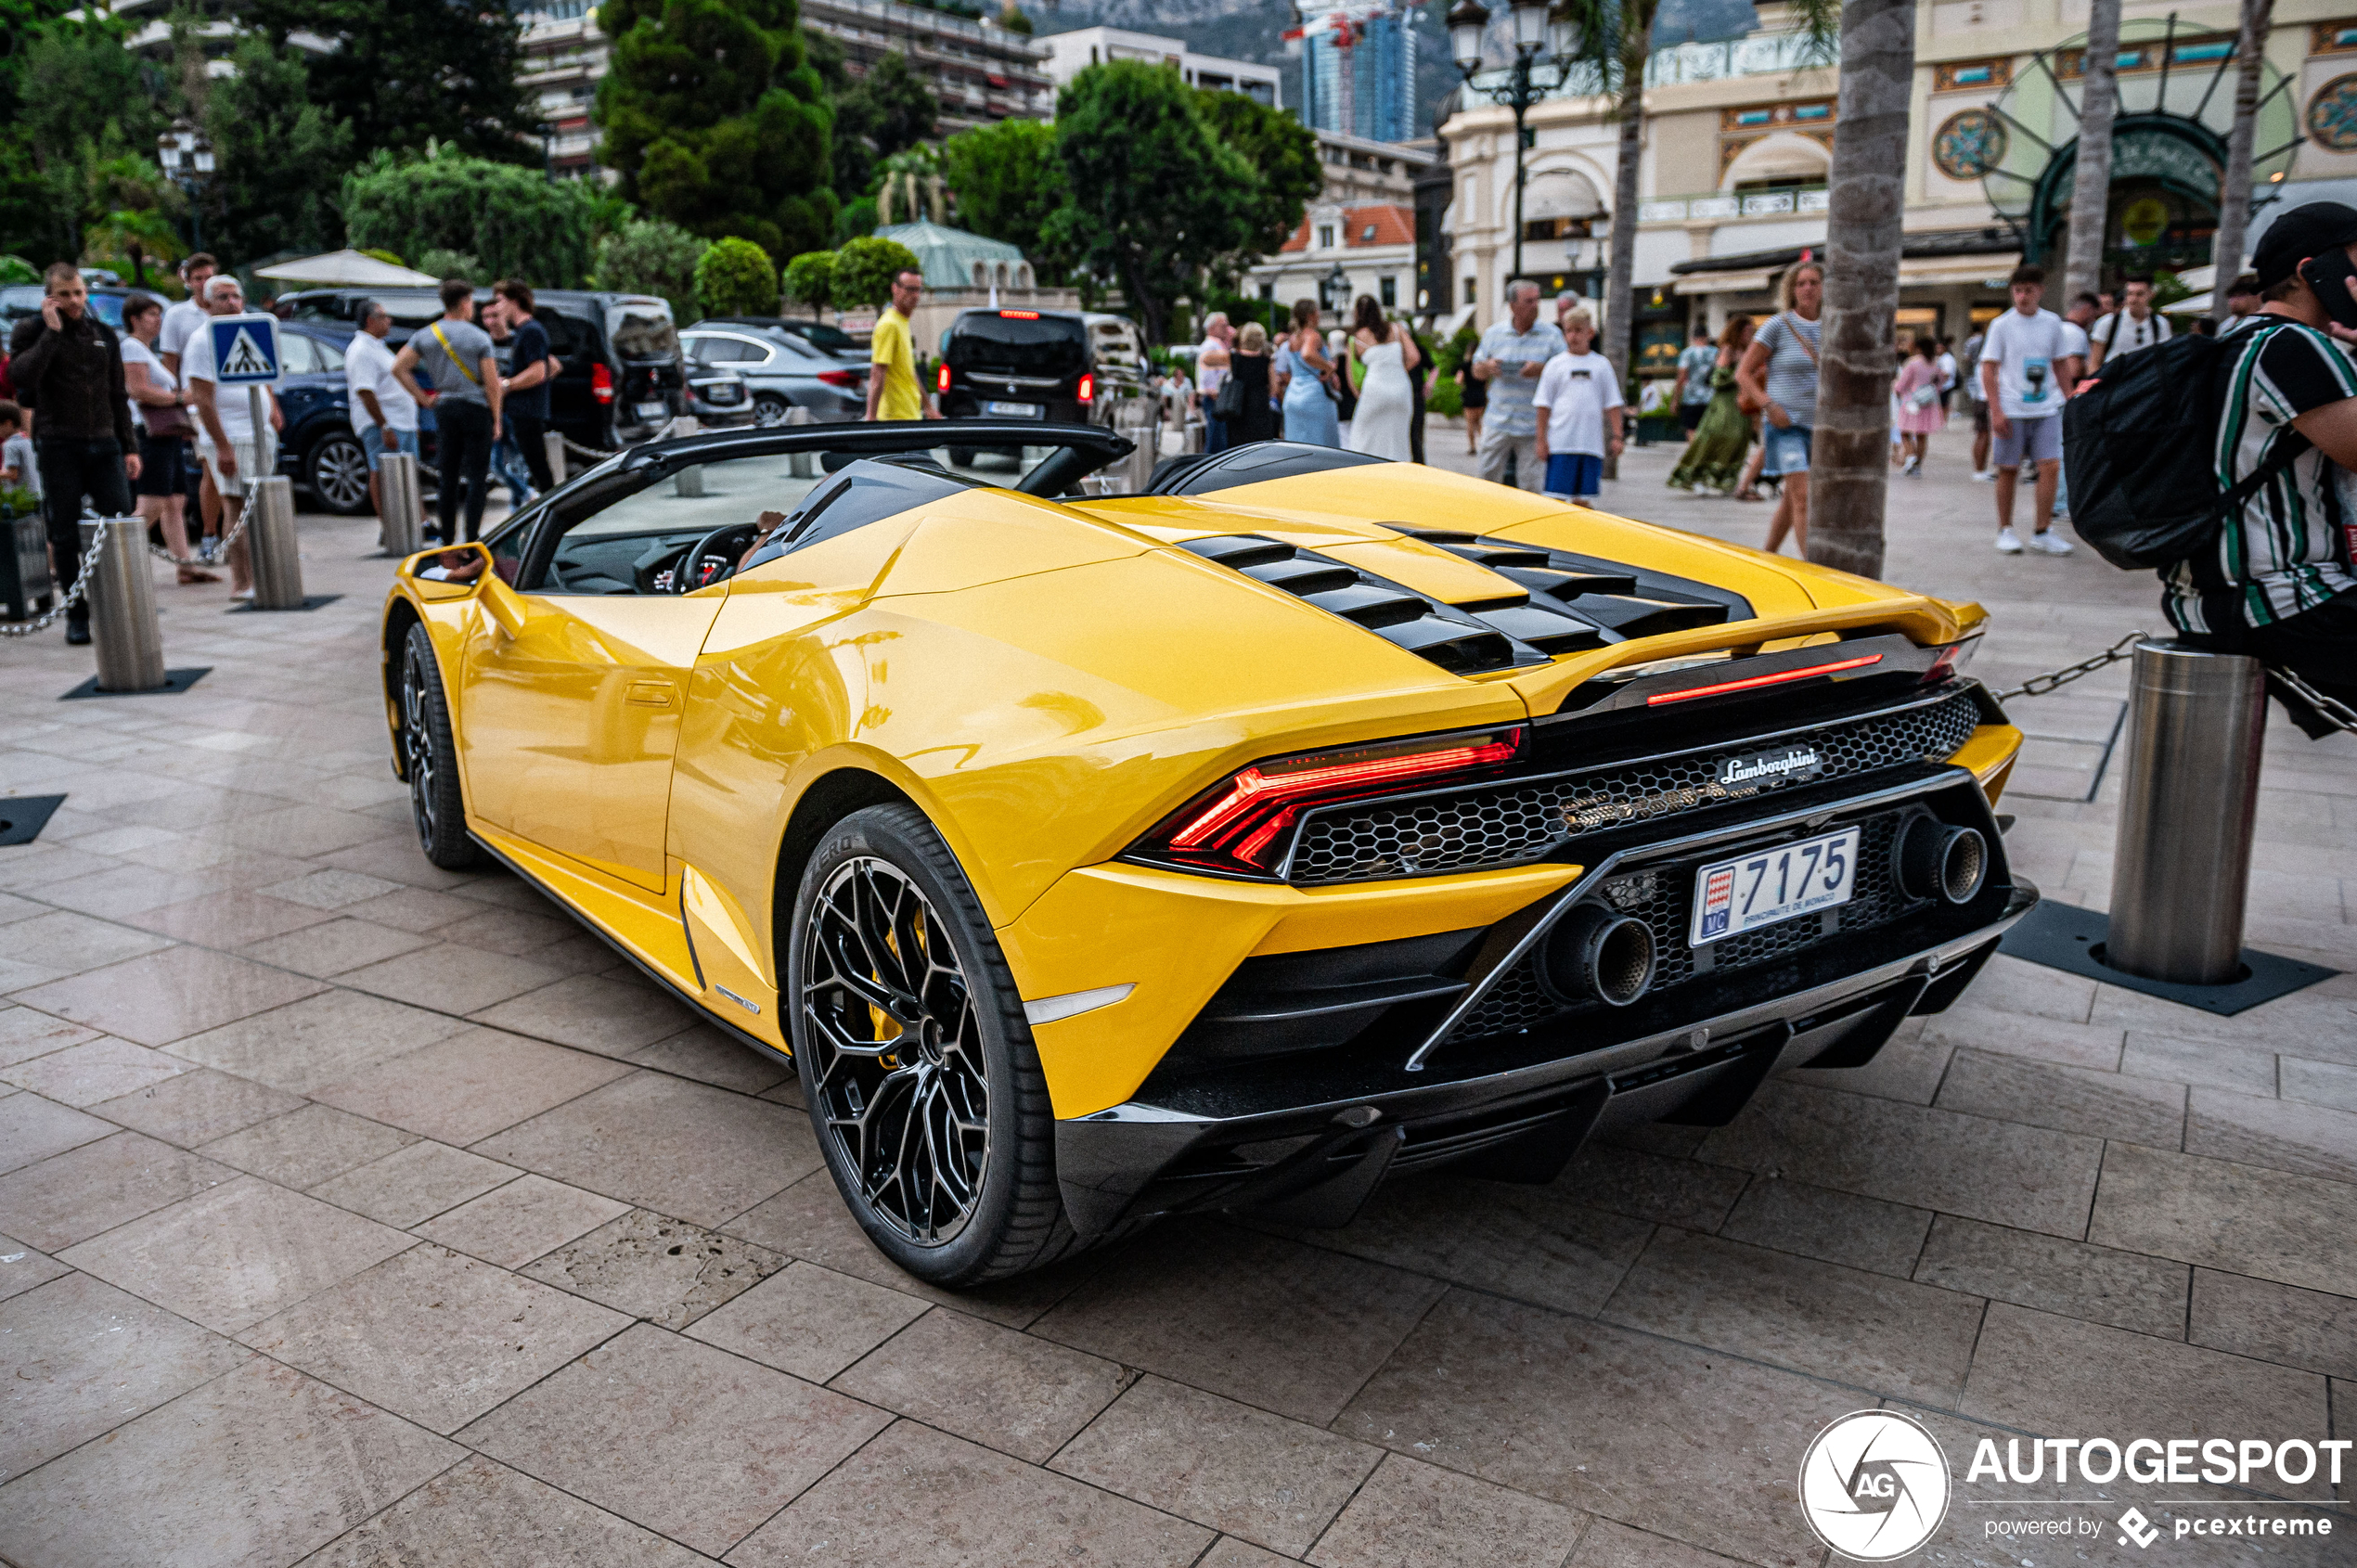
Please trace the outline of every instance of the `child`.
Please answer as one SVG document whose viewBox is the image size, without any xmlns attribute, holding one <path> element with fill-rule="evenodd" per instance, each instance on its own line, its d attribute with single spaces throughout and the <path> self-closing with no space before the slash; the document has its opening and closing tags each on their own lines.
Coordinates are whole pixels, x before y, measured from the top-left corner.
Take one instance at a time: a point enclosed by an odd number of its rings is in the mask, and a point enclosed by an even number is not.
<svg viewBox="0 0 2357 1568">
<path fill-rule="evenodd" d="M 1608 360 L 1592 351 L 1595 330 L 1592 316 L 1584 308 L 1572 311 L 1562 323 L 1567 348 L 1547 361 L 1534 398 L 1538 417 L 1537 455 L 1545 467 L 1544 493 L 1586 507 L 1600 491 L 1605 455 L 1617 456 L 1623 450 L 1623 397 Z"/>
<path fill-rule="evenodd" d="M 25 418 L 22 409 L 14 402 L 0 402 L 0 486 L 24 489 L 39 498 L 41 488 L 34 449 L 32 441 L 24 432 Z"/>
</svg>

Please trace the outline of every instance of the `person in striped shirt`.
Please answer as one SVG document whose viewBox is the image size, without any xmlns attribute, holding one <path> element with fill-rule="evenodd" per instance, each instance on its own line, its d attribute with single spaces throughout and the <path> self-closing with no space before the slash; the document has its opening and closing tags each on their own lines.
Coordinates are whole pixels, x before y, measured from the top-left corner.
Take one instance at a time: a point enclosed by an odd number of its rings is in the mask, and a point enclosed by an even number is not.
<svg viewBox="0 0 2357 1568">
<path fill-rule="evenodd" d="M 2265 303 L 2232 339 L 2222 416 L 2214 448 L 2215 476 L 2222 489 L 2253 473 L 2294 442 L 2306 445 L 2283 471 L 2224 520 L 2212 545 L 2164 571 L 2164 610 L 2187 640 L 2288 667 L 2329 696 L 2357 707 L 2357 576 L 2351 571 L 2351 529 L 2357 526 L 2357 367 L 2344 345 L 2357 345 L 2357 331 L 2335 324 L 2324 300 L 2299 271 L 2306 261 L 2338 248 L 2357 262 L 2357 208 L 2316 201 L 2286 212 L 2264 231 L 2253 264 Z M 2313 737 L 2331 732 L 2320 715 L 2279 688 L 2288 712 Z"/>
</svg>

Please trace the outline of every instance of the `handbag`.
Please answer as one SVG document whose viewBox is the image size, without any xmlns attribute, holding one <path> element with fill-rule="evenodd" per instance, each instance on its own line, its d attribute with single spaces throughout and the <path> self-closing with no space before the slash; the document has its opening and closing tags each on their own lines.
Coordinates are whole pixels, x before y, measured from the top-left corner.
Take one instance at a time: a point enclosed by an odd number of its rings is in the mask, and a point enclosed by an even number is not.
<svg viewBox="0 0 2357 1568">
<path fill-rule="evenodd" d="M 146 434 L 155 439 L 187 439 L 194 437 L 197 432 L 195 422 L 185 405 L 175 404 L 169 405 L 140 405 L 140 421 Z"/>
<path fill-rule="evenodd" d="M 1243 383 L 1231 368 L 1230 374 L 1222 383 L 1215 396 L 1212 410 L 1214 417 L 1223 421 L 1238 418 L 1244 413 L 1244 394 Z"/>
</svg>

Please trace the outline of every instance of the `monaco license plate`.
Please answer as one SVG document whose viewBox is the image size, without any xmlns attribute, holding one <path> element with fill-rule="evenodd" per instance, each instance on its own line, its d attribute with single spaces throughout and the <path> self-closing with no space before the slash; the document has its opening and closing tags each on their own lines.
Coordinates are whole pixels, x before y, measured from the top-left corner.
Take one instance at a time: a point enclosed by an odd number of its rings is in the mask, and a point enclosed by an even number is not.
<svg viewBox="0 0 2357 1568">
<path fill-rule="evenodd" d="M 669 409 L 667 404 L 661 402 L 650 402 L 636 405 L 636 411 L 638 418 L 643 420 L 658 420 L 669 418 Z"/>
<path fill-rule="evenodd" d="M 985 401 L 983 405 L 984 412 L 990 416 L 1030 418 L 1044 417 L 1044 405 L 1033 403 L 1002 401 Z"/>
<path fill-rule="evenodd" d="M 1691 935 L 1692 945 L 1699 946 L 1774 923 L 1845 905 L 1852 898 L 1861 829 L 1853 827 L 1832 834 L 1775 846 L 1741 858 L 1705 866 L 1697 873 Z"/>
</svg>

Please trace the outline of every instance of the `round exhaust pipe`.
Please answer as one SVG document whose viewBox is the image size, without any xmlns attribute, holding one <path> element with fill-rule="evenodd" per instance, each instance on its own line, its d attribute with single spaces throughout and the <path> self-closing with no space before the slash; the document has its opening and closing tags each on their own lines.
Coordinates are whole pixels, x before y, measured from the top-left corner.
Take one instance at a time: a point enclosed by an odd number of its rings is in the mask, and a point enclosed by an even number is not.
<svg viewBox="0 0 2357 1568">
<path fill-rule="evenodd" d="M 1909 896 L 1920 899 L 1938 898 L 1954 906 L 1968 903 L 1980 892 L 1989 869 L 1988 844 L 1977 829 L 1946 824 L 1926 814 L 1913 816 L 1901 830 L 1895 847 L 1895 870 L 1900 885 Z"/>
<path fill-rule="evenodd" d="M 1655 935 L 1645 922 L 1598 904 L 1580 904 L 1557 922 L 1545 943 L 1539 972 L 1559 1000 L 1569 1002 L 1600 1001 L 1616 1008 L 1630 1005 L 1645 995 L 1655 976 L 1656 956 Z"/>
</svg>

